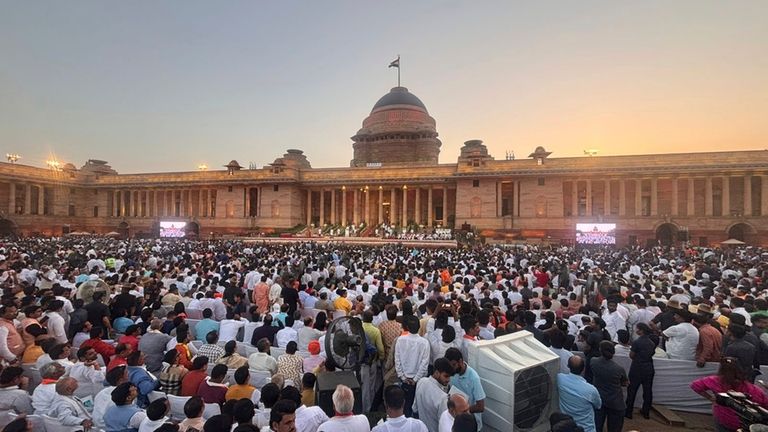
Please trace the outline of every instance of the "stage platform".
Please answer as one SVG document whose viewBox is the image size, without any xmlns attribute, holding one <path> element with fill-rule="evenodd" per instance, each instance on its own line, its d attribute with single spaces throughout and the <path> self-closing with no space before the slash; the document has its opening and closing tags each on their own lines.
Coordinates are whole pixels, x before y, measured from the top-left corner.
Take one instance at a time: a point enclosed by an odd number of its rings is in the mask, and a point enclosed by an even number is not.
<svg viewBox="0 0 768 432">
<path fill-rule="evenodd" d="M 456 240 L 419 240 L 389 239 L 374 237 L 335 237 L 320 236 L 316 237 L 237 237 L 236 239 L 248 243 L 288 244 L 293 243 L 309 242 L 363 245 L 369 246 L 390 245 L 400 244 L 409 247 L 436 248 L 457 248 L 458 244 Z"/>
</svg>

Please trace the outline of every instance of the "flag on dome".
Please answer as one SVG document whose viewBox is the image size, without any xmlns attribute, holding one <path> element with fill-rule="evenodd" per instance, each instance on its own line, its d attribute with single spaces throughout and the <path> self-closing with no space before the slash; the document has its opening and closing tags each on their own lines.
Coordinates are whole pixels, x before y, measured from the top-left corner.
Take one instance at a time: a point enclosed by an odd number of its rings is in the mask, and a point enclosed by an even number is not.
<svg viewBox="0 0 768 432">
<path fill-rule="evenodd" d="M 398 58 L 391 62 L 388 67 L 394 67 L 399 68 L 400 64 L 400 58 L 398 55 Z"/>
</svg>

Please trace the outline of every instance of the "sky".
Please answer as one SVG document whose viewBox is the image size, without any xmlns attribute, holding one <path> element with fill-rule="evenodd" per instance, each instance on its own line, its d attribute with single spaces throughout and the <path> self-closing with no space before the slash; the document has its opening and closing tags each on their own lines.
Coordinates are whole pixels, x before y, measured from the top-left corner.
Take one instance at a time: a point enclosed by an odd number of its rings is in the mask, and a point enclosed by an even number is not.
<svg viewBox="0 0 768 432">
<path fill-rule="evenodd" d="M 587 148 L 608 155 L 768 149 L 768 1 L 648 0 L 641 1 L 403 1 L 225 1 L 14 1 L 0 0 L 0 147 L 7 153 L 20 153 L 24 164 L 41 166 L 51 157 L 80 166 L 89 158 L 107 160 L 120 173 L 190 171 L 203 163 L 216 170 L 234 158 L 243 166 L 268 164 L 291 148 L 303 149 L 313 167 L 345 167 L 352 158 L 352 137 L 377 100 L 396 85 L 396 70 L 386 66 L 400 54 L 402 83 L 425 103 L 443 141 L 440 163 L 455 163 L 464 140 L 481 139 L 498 160 L 509 150 L 523 158 L 542 145 L 555 157 L 582 156 Z"/>
</svg>

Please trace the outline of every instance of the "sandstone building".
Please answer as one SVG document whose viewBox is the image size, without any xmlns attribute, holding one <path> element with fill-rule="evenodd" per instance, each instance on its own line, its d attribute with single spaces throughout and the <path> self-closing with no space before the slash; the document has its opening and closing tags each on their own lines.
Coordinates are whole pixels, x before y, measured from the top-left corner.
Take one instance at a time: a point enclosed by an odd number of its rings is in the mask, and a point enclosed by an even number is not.
<svg viewBox="0 0 768 432">
<path fill-rule="evenodd" d="M 574 242 L 576 222 L 616 223 L 617 244 L 690 241 L 693 245 L 711 245 L 732 237 L 753 244 L 768 244 L 768 151 L 761 151 L 556 158 L 539 146 L 526 158 L 496 160 L 479 139 L 464 144 L 457 162 L 437 163 L 441 146 L 435 122 L 420 99 L 403 87 L 395 87 L 378 101 L 353 138 L 353 157 L 348 168 L 313 168 L 301 150 L 290 150 L 263 169 L 243 169 L 234 159 L 221 170 L 143 174 L 118 174 L 104 161 L 91 160 L 79 169 L 69 163 L 56 171 L 13 163 L 0 163 L 0 233 L 55 235 L 73 231 L 104 233 L 115 231 L 125 235 L 156 235 L 160 221 L 186 221 L 188 230 L 207 238 L 211 233 L 247 235 L 266 230 L 284 230 L 299 225 L 322 226 L 366 225 L 369 234 L 377 224 L 460 227 L 469 225 L 491 239 L 565 242 Z"/>
</svg>

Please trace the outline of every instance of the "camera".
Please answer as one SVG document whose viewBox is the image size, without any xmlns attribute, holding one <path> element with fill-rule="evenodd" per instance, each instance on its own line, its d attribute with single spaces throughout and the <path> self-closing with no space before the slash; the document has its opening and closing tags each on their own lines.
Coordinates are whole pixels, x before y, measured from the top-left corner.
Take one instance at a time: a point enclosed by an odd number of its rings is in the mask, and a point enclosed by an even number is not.
<svg viewBox="0 0 768 432">
<path fill-rule="evenodd" d="M 731 391 L 723 393 L 716 393 L 716 404 L 732 409 L 740 418 L 742 425 L 745 429 L 754 424 L 768 424 L 768 410 L 759 405 L 751 400 L 749 396 L 740 392 Z"/>
</svg>

